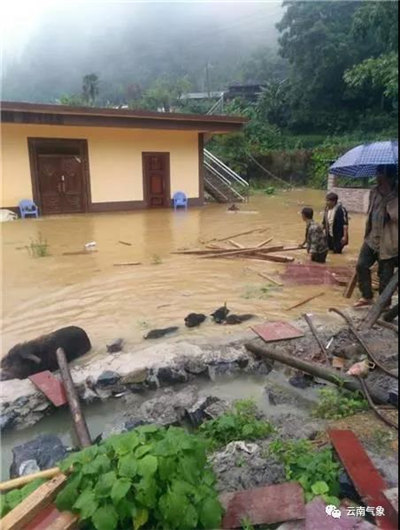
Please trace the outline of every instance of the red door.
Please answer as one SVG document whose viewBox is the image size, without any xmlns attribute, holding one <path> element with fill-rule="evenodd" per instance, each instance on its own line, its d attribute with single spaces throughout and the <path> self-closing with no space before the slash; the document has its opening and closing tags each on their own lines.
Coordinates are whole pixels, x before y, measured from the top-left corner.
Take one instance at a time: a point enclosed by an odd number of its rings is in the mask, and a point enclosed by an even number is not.
<svg viewBox="0 0 400 530">
<path fill-rule="evenodd" d="M 170 198 L 169 165 L 169 153 L 143 153 L 144 194 L 144 199 L 148 207 L 169 207 L 171 202 Z"/>
<path fill-rule="evenodd" d="M 42 214 L 77 213 L 85 211 L 83 187 L 83 180 L 82 161 L 78 156 L 60 155 L 38 155 L 38 182 Z"/>
</svg>

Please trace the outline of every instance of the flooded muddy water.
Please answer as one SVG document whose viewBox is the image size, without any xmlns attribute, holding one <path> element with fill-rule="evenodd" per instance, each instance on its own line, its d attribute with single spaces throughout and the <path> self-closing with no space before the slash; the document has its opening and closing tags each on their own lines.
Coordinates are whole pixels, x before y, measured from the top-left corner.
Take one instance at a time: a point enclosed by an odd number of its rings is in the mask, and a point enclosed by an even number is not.
<svg viewBox="0 0 400 530">
<path fill-rule="evenodd" d="M 270 406 L 266 387 L 287 389 L 287 393 L 300 397 L 299 406 L 304 408 L 304 404 L 311 406 L 317 399 L 318 388 L 311 388 L 299 390 L 289 384 L 286 377 L 280 372 L 274 370 L 266 376 L 242 375 L 238 377 L 220 377 L 213 381 L 196 381 L 191 385 L 197 389 L 199 397 L 213 396 L 228 402 L 245 399 L 252 399 L 257 405 L 258 409 L 266 415 L 273 423 L 275 417 L 294 409 L 291 403 Z M 58 436 L 66 447 L 77 447 L 77 441 L 74 436 L 71 417 L 68 409 L 64 407 L 57 410 L 50 416 L 44 418 L 34 425 L 23 429 L 3 433 L 1 439 L 1 480 L 9 479 L 9 470 L 12 460 L 12 448 L 33 439 L 42 434 L 53 434 Z M 121 413 L 126 412 L 126 405 L 123 399 L 114 398 L 103 402 L 96 402 L 82 407 L 92 440 L 110 426 L 116 426 L 116 419 Z M 141 395 L 135 395 L 135 405 L 137 409 L 144 401 L 155 398 L 163 390 L 153 390 Z M 174 388 L 176 392 L 183 389 L 186 385 L 176 385 Z"/>
<path fill-rule="evenodd" d="M 183 319 L 189 312 L 210 313 L 225 302 L 233 313 L 253 313 L 262 320 L 293 319 L 306 310 L 324 315 L 329 306 L 344 307 L 349 303 L 342 296 L 343 287 L 318 285 L 290 285 L 266 287 L 269 283 L 256 274 L 259 270 L 279 280 L 279 274 L 284 272 L 285 264 L 247 260 L 200 259 L 196 257 L 171 254 L 177 250 L 203 247 L 199 241 L 225 237 L 258 227 L 266 227 L 266 232 L 234 238 L 243 245 L 254 245 L 272 236 L 274 244 L 294 245 L 303 242 L 305 227 L 298 212 L 306 205 L 314 207 L 316 220 L 320 220 L 324 202 L 324 191 L 297 190 L 289 192 L 280 192 L 273 196 L 254 196 L 236 212 L 227 212 L 227 205 L 213 204 L 176 212 L 164 209 L 117 213 L 56 216 L 2 223 L 2 356 L 15 344 L 66 325 L 78 325 L 87 330 L 93 345 L 92 355 L 105 351 L 105 344 L 116 337 L 123 337 L 128 347 L 142 343 L 146 330 L 178 325 L 178 335 L 167 340 L 218 336 L 237 332 L 239 326 L 219 326 L 208 320 L 196 329 L 185 329 Z M 361 244 L 365 218 L 360 214 L 350 214 L 350 244 L 341 255 L 328 255 L 328 265 L 353 265 Z M 42 258 L 32 258 L 25 247 L 40 236 L 47 240 L 50 255 Z M 325 294 L 297 309 L 286 311 L 291 305 L 321 291 Z M 62 255 L 83 250 L 85 243 L 96 241 L 95 251 L 82 254 Z M 299 262 L 307 261 L 307 254 L 302 250 L 289 253 Z M 141 262 L 132 266 L 114 266 L 125 262 Z"/>
</svg>

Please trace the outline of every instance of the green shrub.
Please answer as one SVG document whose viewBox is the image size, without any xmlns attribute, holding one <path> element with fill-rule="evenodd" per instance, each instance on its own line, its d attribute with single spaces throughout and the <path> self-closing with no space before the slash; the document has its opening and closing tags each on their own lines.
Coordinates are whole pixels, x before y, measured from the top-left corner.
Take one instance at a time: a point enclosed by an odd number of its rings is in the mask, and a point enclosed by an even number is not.
<svg viewBox="0 0 400 530">
<path fill-rule="evenodd" d="M 364 410 L 368 409 L 368 403 L 359 392 L 351 392 L 344 389 L 330 388 L 324 388 L 319 391 L 320 398 L 313 412 L 314 416 L 326 419 L 338 419 L 343 418 Z"/>
<path fill-rule="evenodd" d="M 45 257 L 49 255 L 48 246 L 48 244 L 46 240 L 42 238 L 42 236 L 40 232 L 36 241 L 35 239 L 31 240 L 31 241 L 30 245 L 26 247 L 28 251 L 29 254 L 33 257 Z"/>
<path fill-rule="evenodd" d="M 342 466 L 334 460 L 333 452 L 331 448 L 326 448 L 316 452 L 309 440 L 286 441 L 288 442 L 276 441 L 271 443 L 269 449 L 271 453 L 276 455 L 281 460 L 285 467 L 286 480 L 299 482 L 303 489 L 305 494 L 305 498 L 307 502 L 316 496 L 320 496 L 329 504 L 339 505 L 339 474 Z"/>
<path fill-rule="evenodd" d="M 37 479 L 19 489 L 15 489 L 8 492 L 0 496 L 0 517 L 3 517 L 10 511 L 14 508 L 23 500 L 27 497 L 41 485 L 47 481 L 43 479 Z"/>
<path fill-rule="evenodd" d="M 72 466 L 73 470 L 64 489 L 57 495 L 56 504 L 59 509 L 76 511 L 88 529 L 109 530 L 130 528 L 139 529 L 181 530 L 193 528 L 219 528 L 222 512 L 215 488 L 215 478 L 208 466 L 206 458 L 206 444 L 201 438 L 175 427 L 163 428 L 149 425 L 140 427 L 129 433 L 114 436 L 97 446 L 92 446 L 70 456 L 60 466 L 63 472 Z"/>
<path fill-rule="evenodd" d="M 242 440 L 254 440 L 266 437 L 275 430 L 268 421 L 257 419 L 257 409 L 255 403 L 251 400 L 241 400 L 236 403 L 233 410 L 225 413 L 218 418 L 204 422 L 200 427 L 199 432 L 210 442 L 210 448 L 214 449 L 225 445 L 233 441 Z"/>
</svg>

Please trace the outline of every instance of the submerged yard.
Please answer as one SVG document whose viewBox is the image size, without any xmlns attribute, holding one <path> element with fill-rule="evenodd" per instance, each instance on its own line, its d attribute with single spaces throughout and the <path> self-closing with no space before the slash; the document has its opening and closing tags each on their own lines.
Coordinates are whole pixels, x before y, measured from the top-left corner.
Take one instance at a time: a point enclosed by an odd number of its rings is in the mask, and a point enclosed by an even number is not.
<svg viewBox="0 0 400 530">
<path fill-rule="evenodd" d="M 171 326 L 180 326 L 176 337 L 209 337 L 233 333 L 238 327 L 216 325 L 209 321 L 194 329 L 185 328 L 183 319 L 189 312 L 210 313 L 226 301 L 232 312 L 254 314 L 262 320 L 291 319 L 308 310 L 323 315 L 330 306 L 345 307 L 349 302 L 342 297 L 342 286 L 292 285 L 274 286 L 257 275 L 257 271 L 266 273 L 279 281 L 279 275 L 285 271 L 285 264 L 247 260 L 202 259 L 198 257 L 170 254 L 178 249 L 201 248 L 200 241 L 224 237 L 260 227 L 267 227 L 266 232 L 237 237 L 239 243 L 253 245 L 272 236 L 274 244 L 292 245 L 302 242 L 305 228 L 298 211 L 305 205 L 314 207 L 316 220 L 320 220 L 324 202 L 324 191 L 297 190 L 269 196 L 257 195 L 241 206 L 239 212 L 228 212 L 226 205 L 215 204 L 176 212 L 166 209 L 120 213 L 55 216 L 4 223 L 2 227 L 3 251 L 2 267 L 3 289 L 3 311 L 2 356 L 16 343 L 67 325 L 79 325 L 87 331 L 93 346 L 92 355 L 105 351 L 105 344 L 113 338 L 124 337 L 127 346 L 141 343 L 146 330 Z M 329 255 L 327 264 L 335 266 L 354 265 L 362 240 L 365 216 L 351 213 L 350 228 L 350 244 L 341 255 Z M 38 258 L 31 257 L 25 247 L 40 237 L 47 241 L 49 256 Z M 290 311 L 285 310 L 296 302 L 324 291 L 324 295 L 317 298 L 309 304 Z M 289 252 L 299 263 L 308 260 L 304 250 Z M 79 254 L 87 243 L 96 241 L 95 251 Z M 139 262 L 139 265 L 115 266 L 127 262 Z"/>
</svg>

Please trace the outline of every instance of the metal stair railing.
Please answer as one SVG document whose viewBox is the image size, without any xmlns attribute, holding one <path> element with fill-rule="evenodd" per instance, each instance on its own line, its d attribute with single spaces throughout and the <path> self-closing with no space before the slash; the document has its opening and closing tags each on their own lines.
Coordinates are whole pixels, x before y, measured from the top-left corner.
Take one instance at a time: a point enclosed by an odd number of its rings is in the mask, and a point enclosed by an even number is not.
<svg viewBox="0 0 400 530">
<path fill-rule="evenodd" d="M 212 106 L 207 112 L 206 115 L 210 115 L 214 113 L 217 109 L 220 109 L 219 112 L 223 112 L 224 95 L 222 92 L 222 95 Z"/>
<path fill-rule="evenodd" d="M 248 187 L 249 183 L 225 164 L 219 159 L 214 155 L 206 149 L 204 149 L 204 157 L 206 161 L 210 164 L 214 164 L 218 166 L 220 171 L 223 171 L 226 175 L 228 180 L 234 181 L 244 187 Z"/>
<path fill-rule="evenodd" d="M 245 197 L 240 194 L 232 185 L 230 181 L 225 178 L 221 173 L 205 161 L 204 160 L 204 165 L 206 168 L 212 175 L 229 189 L 231 193 L 235 195 L 240 201 L 244 201 Z M 226 199 L 228 198 L 221 192 L 222 196 L 223 194 Z"/>
<path fill-rule="evenodd" d="M 213 185 L 207 177 L 205 177 L 205 181 L 208 187 L 209 186 L 217 196 L 221 196 L 225 201 L 225 202 L 229 202 L 229 200 L 217 187 Z M 214 198 L 216 198 L 214 194 Z"/>
</svg>

